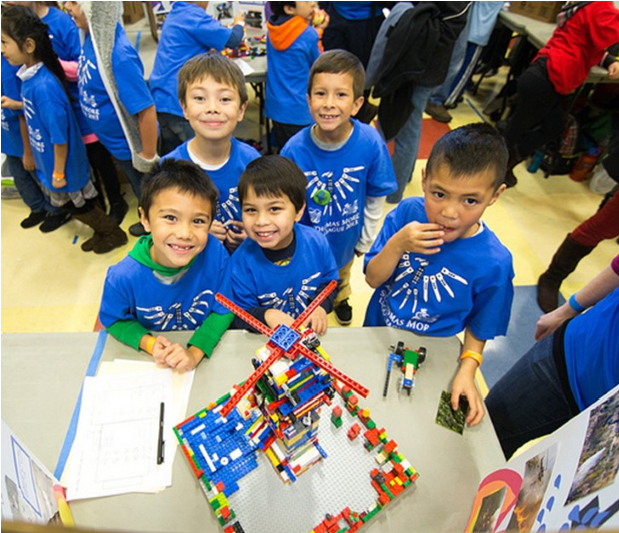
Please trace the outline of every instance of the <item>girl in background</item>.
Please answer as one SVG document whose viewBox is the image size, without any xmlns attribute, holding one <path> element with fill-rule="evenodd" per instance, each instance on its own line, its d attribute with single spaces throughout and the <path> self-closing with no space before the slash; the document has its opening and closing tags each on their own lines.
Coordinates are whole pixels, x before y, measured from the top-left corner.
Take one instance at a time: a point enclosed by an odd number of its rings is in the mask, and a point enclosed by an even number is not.
<svg viewBox="0 0 619 533">
<path fill-rule="evenodd" d="M 52 47 L 47 26 L 30 9 L 23 6 L 12 6 L 2 11 L 1 47 L 2 53 L 11 65 L 23 65 L 17 73 L 22 82 L 21 96 L 31 146 L 39 179 L 54 206 L 61 207 L 77 219 L 94 229 L 94 236 L 82 244 L 82 250 L 105 253 L 127 243 L 127 237 L 114 220 L 104 213 L 95 200 L 97 192 L 91 180 L 89 164 L 79 128 L 67 94 L 65 74 Z"/>
</svg>

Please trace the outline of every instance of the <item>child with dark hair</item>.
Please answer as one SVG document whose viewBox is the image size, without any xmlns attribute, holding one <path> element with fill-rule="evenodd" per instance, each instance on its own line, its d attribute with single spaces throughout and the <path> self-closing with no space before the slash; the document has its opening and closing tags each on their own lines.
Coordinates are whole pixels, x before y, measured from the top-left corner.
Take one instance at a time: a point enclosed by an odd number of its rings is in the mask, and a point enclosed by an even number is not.
<svg viewBox="0 0 619 533">
<path fill-rule="evenodd" d="M 327 237 L 337 263 L 341 285 L 334 309 L 336 318 L 342 326 L 352 323 L 352 308 L 347 301 L 352 293 L 350 281 L 351 271 L 355 256 L 361 256 L 370 249 L 383 213 L 384 198 L 396 189 L 396 180 L 387 147 L 377 131 L 373 127 L 352 119 L 362 106 L 365 75 L 361 61 L 348 51 L 332 50 L 322 55 L 312 66 L 307 90 L 311 113 L 315 123 L 291 138 L 281 153 L 295 161 L 304 172 L 308 181 L 306 190 L 307 212 L 302 222 L 318 229 Z"/>
<path fill-rule="evenodd" d="M 307 182 L 304 174 L 294 163 L 285 157 L 273 155 L 260 158 L 249 163 L 239 182 L 239 197 L 241 204 L 243 221 L 248 237 L 231 258 L 231 273 L 234 301 L 260 321 L 273 328 L 281 324 L 291 325 L 317 295 L 333 280 L 337 280 L 337 267 L 327 240 L 319 231 L 299 224 L 305 208 L 305 189 Z M 319 335 L 327 331 L 327 315 L 332 309 L 335 296 L 333 293 L 311 314 L 306 323 Z"/>
<path fill-rule="evenodd" d="M 21 94 L 29 137 L 39 180 L 52 205 L 58 206 L 95 230 L 93 237 L 82 244 L 82 250 L 105 253 L 127 243 L 127 236 L 110 217 L 106 215 L 96 203 L 97 192 L 91 180 L 90 169 L 78 125 L 70 104 L 64 72 L 51 45 L 46 25 L 30 9 L 23 6 L 12 6 L 2 11 L 2 53 L 11 65 L 22 65 L 17 74 L 22 81 Z"/>
<path fill-rule="evenodd" d="M 276 144 L 281 149 L 290 137 L 311 123 L 312 119 L 306 99 L 307 83 L 311 66 L 321 53 L 319 30 L 326 28 L 329 22 L 328 16 L 315 28 L 311 25 L 318 2 L 305 2 L 269 2 L 273 14 L 267 22 L 267 69 L 265 115 L 273 121 L 273 132 Z"/>
<path fill-rule="evenodd" d="M 114 337 L 134 348 L 151 354 L 158 364 L 182 370 L 194 369 L 204 356 L 210 357 L 214 348 L 231 323 L 234 316 L 214 300 L 216 293 L 220 292 L 229 297 L 228 254 L 217 239 L 209 238 L 209 229 L 215 215 L 217 190 L 208 176 L 196 165 L 188 161 L 168 159 L 156 165 L 151 175 L 144 176 L 140 206 L 141 222 L 150 234 L 141 237 L 125 259 L 109 268 L 105 282 L 100 312 L 100 321 Z M 195 330 L 186 347 L 173 343 L 162 334 L 151 335 L 150 331 L 158 332 Z"/>
<path fill-rule="evenodd" d="M 477 122 L 448 132 L 435 143 L 422 176 L 423 198 L 406 198 L 387 215 L 380 233 L 365 260 L 366 282 L 375 289 L 366 313 L 364 326 L 391 326 L 430 336 L 452 336 L 464 330 L 464 343 L 457 373 L 452 385 L 452 407 L 457 409 L 461 394 L 466 396 L 471 407 L 466 421 L 471 425 L 477 424 L 484 415 L 483 403 L 474 383 L 475 372 L 481 364 L 483 347 L 487 340 L 506 333 L 513 299 L 513 270 L 511 254 L 481 219 L 486 208 L 495 203 L 506 187 L 503 183 L 508 151 L 500 134 L 490 125 Z"/>
<path fill-rule="evenodd" d="M 240 176 L 249 162 L 261 156 L 257 150 L 233 137 L 237 124 L 242 121 L 248 102 L 247 90 L 243 73 L 235 62 L 217 53 L 205 53 L 190 59 L 181 69 L 178 76 L 178 98 L 184 113 L 196 135 L 165 156 L 181 159 L 190 160 L 199 165 L 212 179 L 219 191 L 219 199 L 216 216 L 211 227 L 211 233 L 223 243 L 229 251 L 234 251 L 246 237 L 242 224 L 237 188 Z"/>
</svg>

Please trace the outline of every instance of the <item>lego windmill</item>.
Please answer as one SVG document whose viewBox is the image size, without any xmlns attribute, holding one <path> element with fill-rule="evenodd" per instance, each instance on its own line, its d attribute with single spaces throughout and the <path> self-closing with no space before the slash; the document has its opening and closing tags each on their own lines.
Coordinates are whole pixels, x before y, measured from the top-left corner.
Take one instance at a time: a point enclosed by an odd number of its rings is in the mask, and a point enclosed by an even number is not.
<svg viewBox="0 0 619 533">
<path fill-rule="evenodd" d="M 256 370 L 236 391 L 220 411 L 222 417 L 227 417 L 234 408 L 240 405 L 241 413 L 255 393 L 262 397 L 259 408 L 263 416 L 250 433 L 250 437 L 260 444 L 283 481 L 294 481 L 296 477 L 326 455 L 318 443 L 317 432 L 320 407 L 333 397 L 332 379 L 336 379 L 363 397 L 367 397 L 369 390 L 333 366 L 324 352 L 318 353 L 317 341 L 312 342 L 306 332 L 297 330 L 335 288 L 337 284 L 334 280 L 308 306 L 290 326 L 282 324 L 273 330 L 257 320 L 221 294 L 216 295 L 217 300 L 269 339 L 266 346 L 258 355 L 261 360 L 254 360 Z"/>
</svg>

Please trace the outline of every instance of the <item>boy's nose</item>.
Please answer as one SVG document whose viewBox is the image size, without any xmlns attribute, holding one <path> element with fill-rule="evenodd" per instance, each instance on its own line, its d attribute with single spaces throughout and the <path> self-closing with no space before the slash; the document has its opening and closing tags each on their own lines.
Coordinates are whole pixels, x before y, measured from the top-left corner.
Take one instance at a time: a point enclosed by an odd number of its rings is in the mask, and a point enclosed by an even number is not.
<svg viewBox="0 0 619 533">
<path fill-rule="evenodd" d="M 458 214 L 456 206 L 448 203 L 443 207 L 442 212 L 441 214 L 446 218 L 453 219 L 457 218 Z"/>
</svg>

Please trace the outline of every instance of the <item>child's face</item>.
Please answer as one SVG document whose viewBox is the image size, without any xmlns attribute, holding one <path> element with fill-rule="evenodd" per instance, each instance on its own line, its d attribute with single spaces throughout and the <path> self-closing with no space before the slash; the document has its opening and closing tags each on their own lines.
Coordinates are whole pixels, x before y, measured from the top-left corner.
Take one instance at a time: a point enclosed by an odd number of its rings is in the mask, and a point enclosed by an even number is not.
<svg viewBox="0 0 619 533">
<path fill-rule="evenodd" d="M 212 141 L 216 141 L 230 139 L 237 124 L 242 121 L 247 104 L 241 105 L 240 96 L 237 89 L 225 83 L 217 82 L 210 76 L 188 84 L 184 102 L 182 104 L 184 114 L 197 136 Z"/>
<path fill-rule="evenodd" d="M 21 49 L 17 42 L 6 34 L 7 33 L 2 32 L 0 37 L 1 51 L 5 58 L 11 65 L 16 66 L 22 65 L 26 63 L 28 59 L 28 55 L 23 51 Z"/>
<path fill-rule="evenodd" d="M 346 139 L 351 129 L 350 117 L 356 114 L 363 103 L 363 97 L 355 98 L 353 88 L 353 80 L 351 75 L 347 73 L 319 73 L 314 76 L 311 91 L 308 98 L 311 114 L 318 128 L 318 136 L 329 142 L 339 142 Z"/>
<path fill-rule="evenodd" d="M 152 233 L 153 245 L 151 249 L 151 257 L 159 265 L 172 268 L 180 268 L 186 265 L 206 247 L 211 221 L 211 202 L 207 199 L 192 195 L 174 188 L 163 190 L 156 195 L 147 216 L 140 207 L 141 221 L 147 231 Z"/>
<path fill-rule="evenodd" d="M 487 207 L 496 201 L 505 188 L 502 184 L 498 190 L 494 190 L 495 171 L 490 169 L 472 176 L 454 177 L 448 165 L 440 164 L 432 176 L 427 175 L 424 168 L 422 172 L 422 185 L 424 192 L 426 213 L 429 222 L 441 225 L 445 233 L 443 238 L 445 242 L 452 242 L 457 239 L 469 237 L 475 234 L 479 227 L 478 223 Z"/>
<path fill-rule="evenodd" d="M 88 24 L 86 17 L 81 8 L 76 1 L 66 1 L 64 5 L 75 22 L 76 26 L 81 29 L 87 32 L 89 31 Z"/>
<path fill-rule="evenodd" d="M 287 196 L 283 194 L 277 197 L 257 196 L 253 187 L 249 187 L 242 206 L 242 218 L 245 230 L 250 238 L 259 244 L 261 248 L 272 250 L 282 250 L 291 244 L 293 239 L 293 229 L 294 223 L 300 220 L 304 211 L 304 207 L 298 212 L 293 204 Z"/>
<path fill-rule="evenodd" d="M 284 12 L 290 15 L 297 15 L 303 18 L 310 23 L 314 12 L 317 6 L 317 2 L 302 1 L 298 1 L 294 3 L 297 5 L 293 8 L 288 6 L 284 6 Z"/>
</svg>

